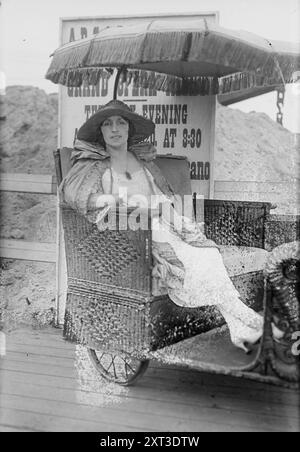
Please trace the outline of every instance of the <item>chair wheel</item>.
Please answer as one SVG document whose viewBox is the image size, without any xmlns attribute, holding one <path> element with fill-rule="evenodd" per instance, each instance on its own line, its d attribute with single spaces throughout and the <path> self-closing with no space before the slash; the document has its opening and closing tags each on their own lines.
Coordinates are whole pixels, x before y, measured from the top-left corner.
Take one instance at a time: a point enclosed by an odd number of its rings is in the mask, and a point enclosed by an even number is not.
<svg viewBox="0 0 300 452">
<path fill-rule="evenodd" d="M 147 369 L 149 364 L 149 360 L 144 360 L 142 361 L 125 354 L 119 354 L 93 350 L 95 349 L 88 349 L 88 354 L 94 366 L 101 376 L 108 381 L 124 386 L 130 386 L 137 382 L 137 380 L 143 376 Z"/>
</svg>

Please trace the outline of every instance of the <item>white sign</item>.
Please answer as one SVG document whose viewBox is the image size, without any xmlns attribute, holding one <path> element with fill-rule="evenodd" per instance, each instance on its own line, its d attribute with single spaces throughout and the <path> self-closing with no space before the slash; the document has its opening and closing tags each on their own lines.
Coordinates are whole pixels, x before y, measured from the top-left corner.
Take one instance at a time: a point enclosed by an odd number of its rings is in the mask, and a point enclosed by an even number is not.
<svg viewBox="0 0 300 452">
<path fill-rule="evenodd" d="M 124 101 L 136 112 L 154 121 L 156 125 L 155 135 L 150 138 L 157 149 L 158 154 L 167 154 L 184 155 L 189 159 L 192 188 L 193 192 L 209 197 L 212 193 L 213 181 L 213 160 L 215 113 L 216 96 L 176 96 L 168 95 L 162 92 L 139 88 L 133 85 L 128 86 L 124 84 L 119 86 L 118 98 Z M 104 74 L 97 86 L 83 86 L 79 88 L 72 88 L 60 87 L 60 112 L 61 124 L 59 145 L 72 147 L 77 131 L 84 122 L 100 108 L 112 99 L 115 76 L 109 77 Z M 151 21 L 163 17 L 154 16 L 123 18 L 94 18 L 62 19 L 61 24 L 61 44 L 90 36 L 105 27 L 115 25 L 124 25 Z M 198 15 L 184 16 L 185 20 L 205 17 L 207 21 L 216 22 L 217 18 L 216 12 Z M 167 20 L 176 21 L 180 18 L 176 16 L 168 16 Z"/>
</svg>

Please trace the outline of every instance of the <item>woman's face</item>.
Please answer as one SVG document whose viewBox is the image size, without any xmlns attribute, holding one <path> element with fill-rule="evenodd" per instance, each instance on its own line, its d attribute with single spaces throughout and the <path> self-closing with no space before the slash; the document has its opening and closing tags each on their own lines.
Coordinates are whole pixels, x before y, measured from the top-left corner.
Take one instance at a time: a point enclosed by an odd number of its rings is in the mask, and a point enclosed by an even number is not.
<svg viewBox="0 0 300 452">
<path fill-rule="evenodd" d="M 101 126 L 101 130 L 105 143 L 109 146 L 114 148 L 118 148 L 127 145 L 128 140 L 129 128 L 129 124 L 123 117 L 119 116 L 111 116 L 103 122 Z"/>
</svg>

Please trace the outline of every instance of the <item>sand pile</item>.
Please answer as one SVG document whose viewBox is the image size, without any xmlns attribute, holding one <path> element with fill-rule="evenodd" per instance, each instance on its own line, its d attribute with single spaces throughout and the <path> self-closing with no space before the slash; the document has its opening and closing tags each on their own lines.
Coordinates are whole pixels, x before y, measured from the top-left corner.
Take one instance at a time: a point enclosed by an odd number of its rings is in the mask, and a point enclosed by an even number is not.
<svg viewBox="0 0 300 452">
<path fill-rule="evenodd" d="M 25 261 L 6 261 L 2 261 L 0 279 L 0 325 L 6 330 L 10 330 L 22 325 L 31 326 L 35 328 L 40 328 L 44 326 L 54 324 L 55 316 L 55 265 L 44 263 L 37 263 Z"/>
<path fill-rule="evenodd" d="M 299 136 L 293 134 L 279 124 L 271 120 L 266 114 L 254 112 L 247 113 L 220 106 L 217 110 L 216 127 L 216 150 L 215 179 L 219 181 L 243 181 L 243 184 L 235 184 L 236 190 L 231 193 L 218 193 L 217 197 L 221 199 L 260 201 L 270 202 L 277 205 L 277 209 L 272 212 L 278 215 L 292 215 L 300 213 L 299 205 L 300 189 L 300 153 Z M 245 184 L 245 182 L 264 182 L 257 188 L 251 184 Z M 260 194 L 255 190 L 263 190 Z"/>
<path fill-rule="evenodd" d="M 216 127 L 216 159 L 215 176 L 216 180 L 275 182 L 286 182 L 292 179 L 300 181 L 300 172 L 299 145 L 294 134 L 272 120 L 267 114 L 254 112 L 246 113 L 226 107 L 219 106 L 217 110 Z"/>
<path fill-rule="evenodd" d="M 48 174 L 53 173 L 54 168 L 52 154 L 53 150 L 57 148 L 57 95 L 47 95 L 44 91 L 37 88 L 23 86 L 7 87 L 6 96 L 2 98 L 3 106 L 1 110 L 1 116 L 6 118 L 4 122 L 2 119 L 0 156 L 1 158 L 1 172 Z"/>
<path fill-rule="evenodd" d="M 226 181 L 284 181 L 286 188 L 276 195 L 279 200 L 280 209 L 276 213 L 294 213 L 296 198 L 295 189 L 298 185 L 299 163 L 299 143 L 295 145 L 295 136 L 264 114 L 254 112 L 247 114 L 237 110 L 219 106 L 217 111 L 216 132 L 216 179 Z M 0 96 L 0 116 L 1 136 L 0 155 L 2 172 L 42 174 L 54 174 L 52 152 L 57 146 L 57 128 L 58 98 L 57 94 L 49 95 L 37 88 L 22 86 L 8 87 L 5 99 Z M 48 324 L 53 321 L 55 305 L 55 265 L 21 261 L 1 261 L 2 270 L 0 281 L 0 321 L 11 326 L 21 323 L 33 326 Z M 56 231 L 56 201 L 54 196 L 29 194 L 1 193 L 2 212 L 0 225 L 2 237 L 33 241 L 54 242 Z M 278 199 L 273 200 L 278 203 Z"/>
<path fill-rule="evenodd" d="M 1 172 L 37 174 L 54 174 L 54 169 L 52 153 L 57 146 L 57 95 L 48 95 L 38 88 L 18 86 L 8 88 L 5 98 L 1 97 L 1 145 L 0 149 L 1 165 Z M 24 261 L 13 261 L 1 260 L 0 290 L 0 323 L 5 324 L 5 328 L 13 328 L 20 324 L 30 325 L 34 327 L 39 327 L 50 324 L 54 321 L 55 309 L 55 264 L 39 263 Z M 29 241 L 55 242 L 56 232 L 56 196 L 30 194 L 8 193 L 1 193 L 1 217 L 0 222 L 1 236 L 8 239 L 23 239 Z"/>
</svg>

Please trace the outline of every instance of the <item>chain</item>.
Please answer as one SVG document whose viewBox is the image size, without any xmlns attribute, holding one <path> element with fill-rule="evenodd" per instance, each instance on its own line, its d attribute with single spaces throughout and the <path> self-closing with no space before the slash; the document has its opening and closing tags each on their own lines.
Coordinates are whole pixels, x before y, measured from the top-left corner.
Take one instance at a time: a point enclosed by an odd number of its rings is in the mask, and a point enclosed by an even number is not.
<svg viewBox="0 0 300 452">
<path fill-rule="evenodd" d="M 283 125 L 283 114 L 282 109 L 284 105 L 285 91 L 285 85 L 286 85 L 284 76 L 282 71 L 275 51 L 271 42 L 267 41 L 269 45 L 272 49 L 274 53 L 273 55 L 274 61 L 281 79 L 282 81 L 282 85 L 277 87 L 277 106 L 278 110 L 277 117 L 277 122 L 282 125 Z"/>
<path fill-rule="evenodd" d="M 282 125 L 283 125 L 283 114 L 282 109 L 284 105 L 285 93 L 285 87 L 283 86 L 281 86 L 277 88 L 277 102 L 276 104 L 278 109 L 277 118 L 276 118 L 278 123 Z"/>
</svg>

